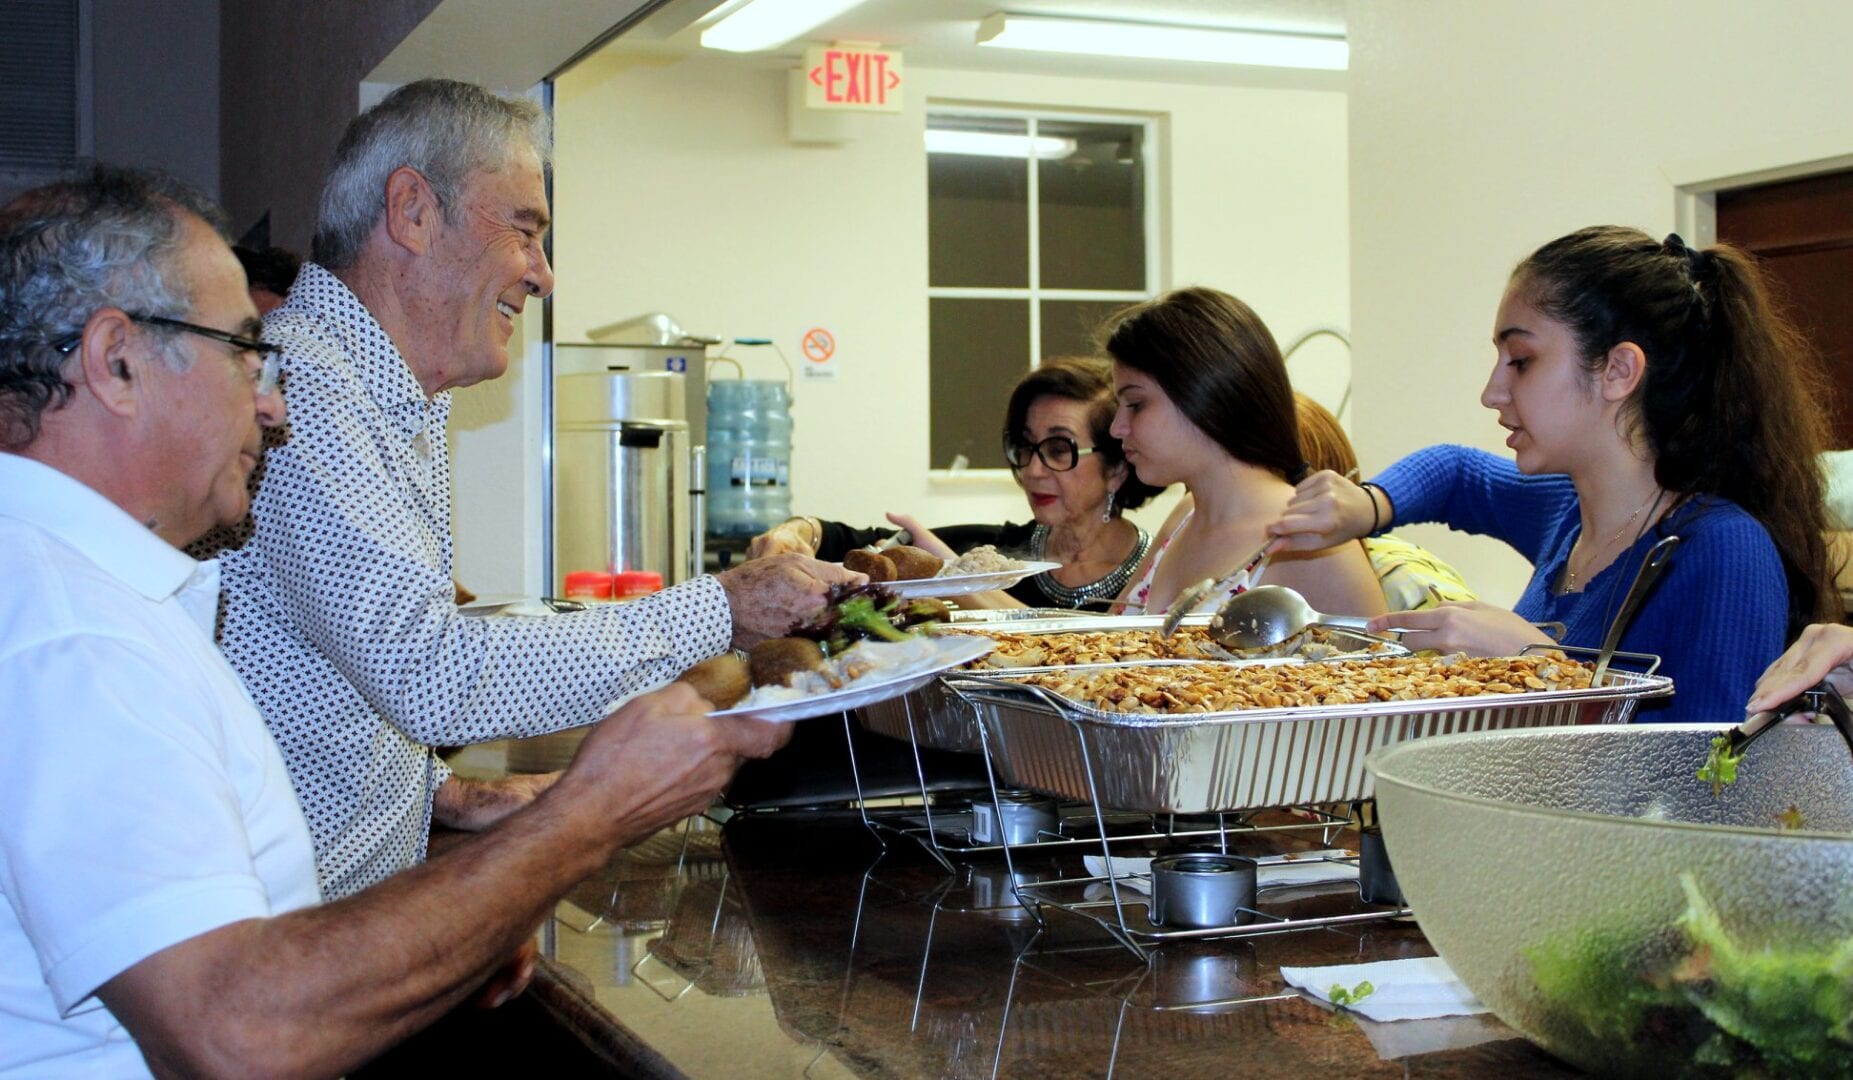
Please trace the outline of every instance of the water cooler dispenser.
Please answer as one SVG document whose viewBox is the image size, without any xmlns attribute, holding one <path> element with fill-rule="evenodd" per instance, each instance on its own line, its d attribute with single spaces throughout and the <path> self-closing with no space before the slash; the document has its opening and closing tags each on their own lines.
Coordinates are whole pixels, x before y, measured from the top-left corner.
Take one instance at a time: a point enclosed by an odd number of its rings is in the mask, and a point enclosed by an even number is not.
<svg viewBox="0 0 1853 1080">
<path fill-rule="evenodd" d="M 707 391 L 706 512 L 708 538 L 721 550 L 744 550 L 746 541 L 791 516 L 791 460 L 792 438 L 791 398 L 787 383 L 781 380 L 717 379 L 710 382 Z"/>
</svg>

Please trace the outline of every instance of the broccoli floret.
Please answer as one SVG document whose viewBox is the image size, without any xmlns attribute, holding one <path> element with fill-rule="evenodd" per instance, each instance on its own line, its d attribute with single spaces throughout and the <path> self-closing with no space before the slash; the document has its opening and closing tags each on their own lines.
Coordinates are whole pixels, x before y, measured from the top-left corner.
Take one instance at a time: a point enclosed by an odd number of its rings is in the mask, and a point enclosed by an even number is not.
<svg viewBox="0 0 1853 1080">
<path fill-rule="evenodd" d="M 859 596 L 845 601 L 837 606 L 837 625 L 853 634 L 886 641 L 904 641 L 916 635 L 897 630 L 886 609 L 878 608 L 874 599 L 866 596 Z"/>
<path fill-rule="evenodd" d="M 872 584 L 834 586 L 828 596 L 826 607 L 811 621 L 794 624 L 788 635 L 818 641 L 826 654 L 837 655 L 859 640 L 902 641 L 917 635 L 897 628 L 896 622 L 903 618 L 901 601 L 888 590 Z"/>
</svg>

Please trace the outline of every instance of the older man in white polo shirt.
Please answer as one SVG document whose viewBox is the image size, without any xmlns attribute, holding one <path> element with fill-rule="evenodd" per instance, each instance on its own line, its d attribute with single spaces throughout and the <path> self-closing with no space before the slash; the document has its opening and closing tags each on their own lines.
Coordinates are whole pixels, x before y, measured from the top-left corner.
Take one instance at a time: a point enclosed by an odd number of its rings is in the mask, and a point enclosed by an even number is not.
<svg viewBox="0 0 1853 1080">
<path fill-rule="evenodd" d="M 782 740 L 747 722 L 707 717 L 707 704 L 684 685 L 639 698 L 596 727 L 559 783 L 493 830 L 354 897 L 321 907 L 310 833 L 280 754 L 240 682 L 211 642 L 218 601 L 217 565 L 188 559 L 177 547 L 247 513 L 247 482 L 262 453 L 262 428 L 283 422 L 275 348 L 264 342 L 242 271 L 198 196 L 140 174 L 100 168 L 86 178 L 38 188 L 0 209 L 0 581 L 0 699 L 7 741 L 0 777 L 0 1075 L 335 1075 L 361 1064 L 485 986 L 505 998 L 526 976 L 501 970 L 564 891 L 627 844 L 708 804 L 743 755 L 768 752 Z"/>
</svg>

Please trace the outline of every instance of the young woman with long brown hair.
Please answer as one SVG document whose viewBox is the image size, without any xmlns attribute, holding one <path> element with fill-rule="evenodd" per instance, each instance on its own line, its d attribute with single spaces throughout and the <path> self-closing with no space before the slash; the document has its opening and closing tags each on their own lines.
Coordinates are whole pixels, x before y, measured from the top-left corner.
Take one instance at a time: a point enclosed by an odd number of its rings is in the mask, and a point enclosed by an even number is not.
<svg viewBox="0 0 1853 1080">
<path fill-rule="evenodd" d="M 1677 691 L 1671 703 L 1643 711 L 1647 720 L 1717 721 L 1738 718 L 1758 675 L 1805 624 L 1834 615 L 1818 458 L 1824 439 L 1826 385 L 1804 340 L 1777 310 L 1751 257 L 1726 244 L 1695 251 L 1674 235 L 1661 242 L 1637 230 L 1611 226 L 1584 229 L 1547 244 L 1521 263 L 1511 277 L 1493 329 L 1497 358 L 1481 402 L 1497 413 L 1516 461 L 1460 446 L 1436 446 L 1407 457 L 1362 487 L 1328 472 L 1310 477 L 1272 531 L 1296 547 L 1320 547 L 1402 523 L 1434 521 L 1504 540 L 1532 561 L 1536 570 L 1514 612 L 1479 602 L 1384 616 L 1380 624 L 1410 627 L 1410 646 L 1502 655 L 1546 639 L 1532 621 L 1565 622 L 1564 644 L 1597 647 L 1647 553 L 1661 537 L 1677 534 L 1682 543 L 1621 641 L 1621 649 L 1660 655 Z"/>
</svg>

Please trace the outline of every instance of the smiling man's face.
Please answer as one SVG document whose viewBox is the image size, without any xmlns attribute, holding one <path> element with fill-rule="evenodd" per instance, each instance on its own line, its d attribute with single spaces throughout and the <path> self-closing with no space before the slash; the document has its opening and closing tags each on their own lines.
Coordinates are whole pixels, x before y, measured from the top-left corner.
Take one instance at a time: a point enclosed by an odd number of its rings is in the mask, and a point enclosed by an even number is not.
<svg viewBox="0 0 1853 1080">
<path fill-rule="evenodd" d="M 500 377 L 508 368 L 513 321 L 528 300 L 550 294 L 554 280 L 541 243 L 549 223 L 543 171 L 534 149 L 521 144 L 500 169 L 476 171 L 465 184 L 454 206 L 442 215 L 435 240 L 418 265 L 423 284 L 408 303 L 407 313 L 427 344 L 418 365 L 421 383 L 429 394 Z"/>
</svg>

